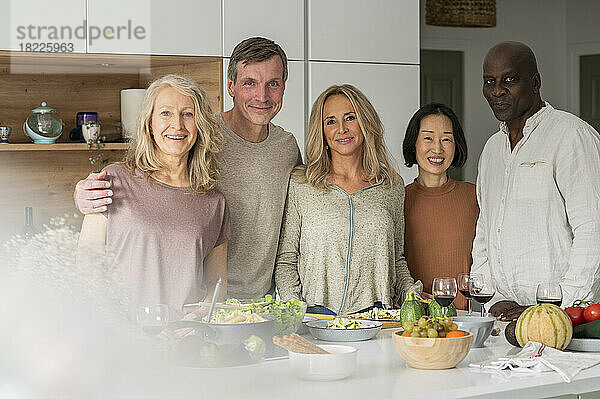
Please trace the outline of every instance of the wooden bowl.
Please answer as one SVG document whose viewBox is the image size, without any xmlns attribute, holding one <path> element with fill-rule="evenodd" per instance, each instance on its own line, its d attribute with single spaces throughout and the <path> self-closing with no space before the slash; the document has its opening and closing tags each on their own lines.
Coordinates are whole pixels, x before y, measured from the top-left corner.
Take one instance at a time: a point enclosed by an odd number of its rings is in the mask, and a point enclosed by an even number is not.
<svg viewBox="0 0 600 399">
<path fill-rule="evenodd" d="M 473 340 L 473 333 L 469 332 L 464 337 L 450 338 L 425 338 L 405 337 L 401 336 L 402 332 L 398 331 L 393 334 L 393 340 L 396 350 L 409 366 L 414 368 L 435 370 L 453 368 L 465 358 L 471 348 Z"/>
</svg>

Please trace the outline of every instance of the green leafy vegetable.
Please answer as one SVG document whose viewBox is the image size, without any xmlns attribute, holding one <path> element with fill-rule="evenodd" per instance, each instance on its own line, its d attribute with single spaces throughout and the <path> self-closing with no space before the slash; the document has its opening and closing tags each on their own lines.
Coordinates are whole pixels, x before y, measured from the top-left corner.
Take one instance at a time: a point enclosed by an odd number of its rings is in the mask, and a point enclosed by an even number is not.
<svg viewBox="0 0 600 399">
<path fill-rule="evenodd" d="M 270 316 L 274 318 L 275 331 L 277 335 L 287 335 L 295 332 L 297 328 L 303 320 L 306 310 L 306 304 L 300 300 L 294 299 L 286 301 L 274 299 L 271 295 L 267 295 L 263 298 L 255 300 L 254 299 L 252 304 L 253 312 L 258 314 Z"/>
<path fill-rule="evenodd" d="M 262 359 L 266 351 L 266 345 L 263 339 L 255 335 L 251 335 L 250 337 L 243 341 L 244 348 L 248 353 L 251 359 L 255 361 Z"/>
</svg>

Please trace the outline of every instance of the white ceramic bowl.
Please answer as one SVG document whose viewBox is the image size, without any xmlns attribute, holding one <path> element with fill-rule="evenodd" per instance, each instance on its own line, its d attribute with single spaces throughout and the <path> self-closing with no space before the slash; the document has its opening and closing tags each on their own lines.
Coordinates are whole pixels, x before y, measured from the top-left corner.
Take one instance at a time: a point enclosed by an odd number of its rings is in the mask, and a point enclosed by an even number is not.
<svg viewBox="0 0 600 399">
<path fill-rule="evenodd" d="M 323 381 L 339 380 L 350 376 L 356 368 L 357 362 L 357 349 L 351 346 L 339 345 L 318 345 L 322 348 L 331 353 L 327 354 L 306 354 L 289 352 L 289 356 L 292 373 L 299 378 L 308 380 Z"/>
<path fill-rule="evenodd" d="M 452 318 L 457 325 L 459 330 L 472 332 L 474 336 L 472 347 L 475 348 L 479 348 L 483 347 L 484 343 L 490 335 L 491 331 L 492 331 L 495 319 L 491 317 L 467 316 L 458 316 Z"/>
<path fill-rule="evenodd" d="M 367 328 L 347 329 L 341 329 L 327 328 L 327 325 L 330 320 L 321 320 L 311 321 L 306 324 L 311 335 L 315 338 L 326 341 L 341 342 L 349 342 L 369 340 L 375 336 L 382 329 L 382 322 L 359 319 L 361 323 L 370 325 L 371 327 Z"/>
<path fill-rule="evenodd" d="M 307 325 L 308 322 L 318 320 L 318 318 L 314 316 L 305 315 L 302 322 L 298 327 L 296 333 L 300 335 L 308 334 L 309 333 Z"/>
</svg>

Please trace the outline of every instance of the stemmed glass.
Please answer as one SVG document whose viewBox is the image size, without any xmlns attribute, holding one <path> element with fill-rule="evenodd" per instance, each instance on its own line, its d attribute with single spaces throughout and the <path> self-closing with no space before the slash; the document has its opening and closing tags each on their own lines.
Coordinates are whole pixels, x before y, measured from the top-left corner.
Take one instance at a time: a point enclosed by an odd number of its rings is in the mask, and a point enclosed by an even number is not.
<svg viewBox="0 0 600 399">
<path fill-rule="evenodd" d="M 457 278 L 458 289 L 463 296 L 467 299 L 468 309 L 468 315 L 472 315 L 472 298 L 469 289 L 469 284 L 471 280 L 469 273 L 460 273 Z"/>
<path fill-rule="evenodd" d="M 539 283 L 537 287 L 536 294 L 536 302 L 539 304 L 544 303 L 548 303 L 553 304 L 560 307 L 562 303 L 562 289 L 559 283 Z"/>
<path fill-rule="evenodd" d="M 443 277 L 445 278 L 435 278 L 432 285 L 432 293 L 437 303 L 442 307 L 442 311 L 445 318 L 447 315 L 447 308 L 451 305 L 455 298 L 457 293 L 457 283 L 455 278 Z"/>
<path fill-rule="evenodd" d="M 495 288 L 490 278 L 483 275 L 476 274 L 472 274 L 469 289 L 471 295 L 474 300 L 481 304 L 481 317 L 485 316 L 486 312 L 485 309 L 484 304 L 491 300 L 495 293 Z"/>
<path fill-rule="evenodd" d="M 144 333 L 150 336 L 156 336 L 162 332 L 166 327 L 169 321 L 169 315 L 168 306 L 165 304 L 156 304 L 154 305 L 138 307 L 136 311 L 136 321 Z"/>
</svg>

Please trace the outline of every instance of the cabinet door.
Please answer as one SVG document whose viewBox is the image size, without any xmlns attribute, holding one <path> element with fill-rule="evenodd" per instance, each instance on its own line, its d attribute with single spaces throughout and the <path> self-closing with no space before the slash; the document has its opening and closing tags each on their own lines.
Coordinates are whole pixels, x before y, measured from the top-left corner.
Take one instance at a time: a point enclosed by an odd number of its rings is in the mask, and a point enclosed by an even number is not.
<svg viewBox="0 0 600 399">
<path fill-rule="evenodd" d="M 251 0 L 224 0 L 223 6 L 224 22 L 224 43 L 223 56 L 230 56 L 233 49 L 238 43 L 247 38 L 255 36 L 260 36 L 272 39 L 282 47 L 290 60 L 302 60 L 304 49 L 303 45 L 304 31 L 304 9 L 303 0 Z"/>
<path fill-rule="evenodd" d="M 419 54 L 419 2 L 414 0 L 327 0 L 309 0 L 309 60 L 409 63 L 418 64 Z"/>
<path fill-rule="evenodd" d="M 398 170 L 407 184 L 413 181 L 417 174 L 416 166 L 409 168 L 403 166 L 402 144 L 406 127 L 412 115 L 419 107 L 419 66 L 368 64 L 336 63 L 330 62 L 311 62 L 309 67 L 310 87 L 309 97 L 311 105 L 321 92 L 331 85 L 349 83 L 355 86 L 365 94 L 377 111 L 384 125 L 385 131 L 384 135 L 386 143 L 398 166 Z"/>
<path fill-rule="evenodd" d="M 304 158 L 304 63 L 301 61 L 288 61 L 288 78 L 286 85 L 283 104 L 282 108 L 272 122 L 280 126 L 295 136 Z M 233 107 L 233 102 L 227 91 L 227 78 L 226 73 L 229 63 L 229 59 L 223 59 L 224 108 L 225 112 Z"/>
<path fill-rule="evenodd" d="M 87 0 L 90 30 L 97 28 L 88 44 L 88 52 L 99 53 L 154 54 L 221 56 L 221 0 L 178 0 L 174 2 L 159 0 Z"/>
<path fill-rule="evenodd" d="M 85 28 L 86 13 L 85 8 L 85 0 L 55 0 L 51 2 L 42 2 L 38 0 L 0 0 L 0 49 L 5 50 L 53 52 L 75 52 L 82 53 L 86 51 Z"/>
</svg>

